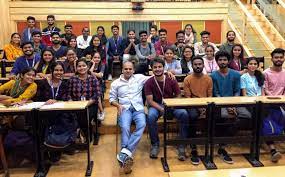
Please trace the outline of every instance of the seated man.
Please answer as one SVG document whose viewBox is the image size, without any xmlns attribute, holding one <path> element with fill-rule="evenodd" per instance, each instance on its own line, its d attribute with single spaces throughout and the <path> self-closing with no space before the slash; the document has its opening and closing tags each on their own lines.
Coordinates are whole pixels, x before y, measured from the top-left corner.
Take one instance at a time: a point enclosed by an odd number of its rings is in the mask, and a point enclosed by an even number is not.
<svg viewBox="0 0 285 177">
<path fill-rule="evenodd" d="M 145 93 L 147 101 L 149 106 L 147 122 L 149 129 L 149 131 L 151 142 L 150 158 L 157 158 L 159 151 L 159 143 L 158 130 L 157 121 L 160 116 L 164 114 L 164 108 L 162 104 L 163 98 L 172 98 L 179 97 L 180 93 L 180 89 L 178 84 L 176 80 L 171 80 L 170 77 L 164 75 L 164 69 L 165 61 L 159 58 L 156 58 L 152 61 L 151 66 L 155 77 L 152 77 L 146 82 L 145 87 Z M 186 138 L 188 133 L 188 125 L 189 123 L 187 110 L 183 109 L 173 109 L 171 111 L 175 118 L 179 119 L 180 129 L 180 138 Z M 181 159 L 185 158 L 185 149 L 183 145 L 179 145 L 178 151 L 178 155 Z"/>
<path fill-rule="evenodd" d="M 144 110 L 144 106 L 142 96 L 142 92 L 143 86 L 148 77 L 140 74 L 134 74 L 134 66 L 132 62 L 126 61 L 123 65 L 122 75 L 111 84 L 110 97 L 110 103 L 117 108 L 119 119 L 119 124 L 122 130 L 121 141 L 121 152 L 117 156 L 120 166 L 124 168 L 125 173 L 130 173 L 133 162 L 133 155 L 141 138 L 143 134 L 146 123 L 146 120 Z M 130 129 L 133 121 L 136 125 L 136 129 L 132 134 Z"/>
<path fill-rule="evenodd" d="M 204 61 L 202 57 L 195 56 L 191 61 L 193 69 L 193 73 L 192 74 L 187 76 L 184 80 L 184 89 L 185 97 L 191 98 L 195 98 L 212 97 L 213 85 L 211 77 L 206 74 L 203 74 L 204 65 Z M 194 120 L 197 119 L 200 115 L 205 113 L 205 111 L 206 110 L 202 109 L 193 108 L 189 110 L 188 109 L 189 117 Z M 194 165 L 198 165 L 199 163 L 199 158 L 196 145 L 192 145 L 191 159 L 191 163 Z M 193 131 L 193 136 L 195 136 L 195 131 Z"/>
<path fill-rule="evenodd" d="M 236 71 L 229 68 L 228 67 L 230 56 L 227 52 L 223 51 L 218 51 L 215 56 L 216 61 L 219 66 L 219 70 L 213 72 L 211 75 L 213 82 L 213 96 L 216 97 L 223 97 L 240 96 L 240 76 L 239 72 Z M 250 112 L 244 107 L 232 107 L 230 108 L 222 108 L 221 111 L 221 118 L 234 118 L 232 117 L 240 118 L 249 119 L 251 116 Z M 224 145 L 220 145 L 218 152 L 219 156 L 220 154 L 221 159 L 227 163 L 232 164 L 233 162 L 232 158 L 228 155 L 227 151 L 224 149 Z M 231 128 L 229 127 L 224 127 L 228 129 L 224 130 L 224 129 L 219 132 L 219 134 L 223 136 L 227 135 L 231 135 L 235 134 Z"/>
<path fill-rule="evenodd" d="M 214 53 L 215 53 L 219 50 L 214 43 L 208 41 L 210 41 L 210 32 L 206 31 L 203 31 L 200 33 L 201 37 L 201 42 L 196 42 L 194 45 L 194 54 L 197 56 L 203 56 L 201 57 L 205 56 L 205 50 L 208 45 L 212 45 L 213 46 L 215 50 Z"/>
</svg>

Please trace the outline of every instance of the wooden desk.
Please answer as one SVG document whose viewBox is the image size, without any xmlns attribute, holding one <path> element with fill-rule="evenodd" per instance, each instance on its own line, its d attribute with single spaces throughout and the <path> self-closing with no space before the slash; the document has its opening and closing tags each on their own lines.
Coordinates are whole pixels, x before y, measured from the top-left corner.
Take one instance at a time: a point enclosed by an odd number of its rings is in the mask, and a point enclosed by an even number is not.
<svg viewBox="0 0 285 177">
<path fill-rule="evenodd" d="M 163 99 L 164 104 L 168 107 L 179 107 L 196 106 L 207 106 L 209 102 L 213 101 L 210 99 L 212 98 L 171 98 L 169 99 Z"/>
<path fill-rule="evenodd" d="M 260 101 L 265 104 L 284 104 L 285 106 L 285 96 L 279 96 L 273 97 L 275 99 L 271 99 L 273 98 L 269 96 L 259 96 L 261 97 L 257 97 L 257 101 Z M 275 98 L 277 97 L 277 99 Z"/>
<path fill-rule="evenodd" d="M 207 170 L 201 171 L 193 171 L 177 172 L 173 172 L 169 173 L 169 177 L 243 177 L 241 176 L 248 177 L 284 177 L 285 166 L 273 166 L 275 167 L 271 167 L 251 168 L 231 169 L 211 170 L 205 171 Z"/>
</svg>

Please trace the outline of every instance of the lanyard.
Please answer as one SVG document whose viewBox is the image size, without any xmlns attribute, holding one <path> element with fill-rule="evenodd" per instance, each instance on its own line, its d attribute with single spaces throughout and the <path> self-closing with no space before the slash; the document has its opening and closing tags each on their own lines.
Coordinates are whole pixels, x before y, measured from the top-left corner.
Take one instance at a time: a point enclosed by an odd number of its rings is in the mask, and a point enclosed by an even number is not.
<svg viewBox="0 0 285 177">
<path fill-rule="evenodd" d="M 212 62 L 208 61 L 208 64 L 210 69 L 210 73 L 212 73 L 214 68 L 213 64 L 214 65 L 213 63 L 215 62 L 211 61 Z M 210 63 L 211 63 L 211 64 L 210 65 Z"/>
<path fill-rule="evenodd" d="M 113 37 L 115 49 L 115 53 L 117 54 L 118 49 L 118 45 L 117 44 L 119 41 L 119 36 L 116 41 L 114 37 Z"/>
<path fill-rule="evenodd" d="M 26 57 L 26 63 L 28 67 L 32 67 L 34 67 L 35 63 L 35 57 L 34 55 L 33 60 L 32 66 L 30 66 L 29 62 L 28 61 Z"/>
<path fill-rule="evenodd" d="M 235 60 L 233 60 L 235 64 L 238 68 L 239 72 L 241 69 L 241 63 L 239 59 L 237 63 Z"/>
<path fill-rule="evenodd" d="M 157 86 L 162 97 L 162 99 L 163 99 L 164 95 L 165 84 L 165 80 L 166 80 L 164 75 L 163 82 L 163 87 L 161 91 L 161 89 L 156 78 L 154 77 L 155 82 Z M 163 101 L 163 100 L 162 101 L 161 99 L 161 104 Z"/>
<path fill-rule="evenodd" d="M 54 99 L 56 99 L 58 95 L 59 91 L 59 88 L 62 82 L 63 81 L 60 81 L 56 90 L 56 93 L 54 93 L 54 87 L 52 81 L 51 81 L 50 85 L 52 93 L 53 100 Z"/>
</svg>

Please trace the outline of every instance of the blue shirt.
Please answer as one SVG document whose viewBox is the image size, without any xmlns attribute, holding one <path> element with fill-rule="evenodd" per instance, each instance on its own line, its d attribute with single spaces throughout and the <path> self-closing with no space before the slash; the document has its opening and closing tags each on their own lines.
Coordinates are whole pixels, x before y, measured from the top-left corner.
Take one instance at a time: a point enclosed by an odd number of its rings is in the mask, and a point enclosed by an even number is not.
<svg viewBox="0 0 285 177">
<path fill-rule="evenodd" d="M 56 51 L 52 48 L 54 47 L 49 47 L 49 49 L 51 49 L 54 53 L 54 55 L 56 59 L 60 59 L 62 57 L 66 56 L 67 50 L 68 50 L 66 46 L 62 46 L 57 50 Z"/>
<path fill-rule="evenodd" d="M 214 71 L 211 75 L 213 82 L 213 96 L 216 97 L 222 97 L 239 96 L 240 94 L 240 76 L 239 72 L 236 71 L 231 69 L 228 69 L 228 73 L 226 75 L 222 75 L 219 71 Z"/>
<path fill-rule="evenodd" d="M 258 87 L 258 82 L 255 76 L 252 76 L 247 73 L 246 73 L 241 76 L 241 89 L 246 89 L 246 95 L 249 96 L 261 96 L 262 92 L 261 89 L 262 89 L 259 85 Z"/>
<path fill-rule="evenodd" d="M 34 54 L 34 57 L 31 59 L 27 59 L 24 55 L 17 58 L 15 62 L 11 71 L 11 74 L 16 75 L 18 74 L 23 70 L 29 67 L 33 67 L 35 66 L 38 61 L 39 63 L 40 57 L 38 54 Z"/>
</svg>

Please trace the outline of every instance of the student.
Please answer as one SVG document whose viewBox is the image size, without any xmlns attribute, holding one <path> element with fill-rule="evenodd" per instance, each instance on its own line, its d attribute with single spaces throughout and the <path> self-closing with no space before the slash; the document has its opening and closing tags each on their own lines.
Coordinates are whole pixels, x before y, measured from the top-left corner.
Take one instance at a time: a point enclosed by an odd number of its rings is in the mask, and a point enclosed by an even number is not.
<svg viewBox="0 0 285 177">
<path fill-rule="evenodd" d="M 193 47 L 194 45 L 197 41 L 197 34 L 195 30 L 191 24 L 186 24 L 184 29 L 185 35 L 185 41 L 184 41 L 186 45 Z"/>
<path fill-rule="evenodd" d="M 215 53 L 214 51 L 215 54 L 219 50 L 214 43 L 210 42 L 210 32 L 206 31 L 203 31 L 200 33 L 201 37 L 201 42 L 196 42 L 194 45 L 194 52 L 196 57 L 198 55 L 203 57 L 205 54 L 205 50 L 206 46 L 211 45 L 213 46 L 215 50 L 214 49 Z"/>
<path fill-rule="evenodd" d="M 35 69 L 37 73 L 37 76 L 41 78 L 45 78 L 49 76 L 51 73 L 51 66 L 54 62 L 55 64 L 55 58 L 52 50 L 48 49 L 45 49 L 42 53 L 40 61 L 35 65 Z"/>
<path fill-rule="evenodd" d="M 182 70 L 181 66 L 180 61 L 175 59 L 174 56 L 174 49 L 169 47 L 167 49 L 166 47 L 164 54 L 165 54 L 164 57 L 165 63 L 164 70 L 167 71 L 171 72 L 172 74 L 177 75 L 182 74 Z"/>
<path fill-rule="evenodd" d="M 80 50 L 77 46 L 77 40 L 76 42 L 77 37 L 76 36 L 72 36 L 72 38 L 71 36 L 67 43 L 67 47 L 70 48 L 74 49 L 76 52 L 77 57 L 80 58 L 82 57 L 82 53 L 81 48 Z"/>
<path fill-rule="evenodd" d="M 138 64 L 136 68 L 136 73 L 147 75 L 149 74 L 149 63 L 154 59 L 156 55 L 154 46 L 152 43 L 148 42 L 147 41 L 147 31 L 140 31 L 139 33 L 140 39 L 140 43 L 135 46 L 136 53 L 139 60 Z"/>
<path fill-rule="evenodd" d="M 193 69 L 193 73 L 187 76 L 184 80 L 184 93 L 185 97 L 190 98 L 197 98 L 212 97 L 213 85 L 211 77 L 206 74 L 203 73 L 204 67 L 204 61 L 202 57 L 196 56 L 197 57 L 193 57 L 191 61 Z M 205 109 L 201 109 L 193 108 L 188 110 L 188 112 L 190 119 L 195 120 L 201 115 L 205 113 Z M 195 165 L 198 165 L 200 161 L 199 158 L 197 149 L 196 145 L 191 145 L 192 149 L 191 154 L 191 163 Z M 195 129 L 195 127 L 193 132 L 193 130 L 191 131 L 194 136 L 196 135 Z M 185 161 L 185 158 L 180 159 Z"/>
<path fill-rule="evenodd" d="M 106 47 L 107 41 L 108 40 L 105 34 L 105 30 L 103 26 L 98 26 L 97 29 L 97 34 L 96 34 L 100 39 L 101 43 L 103 47 Z"/>
<path fill-rule="evenodd" d="M 151 141 L 150 158 L 157 158 L 159 151 L 159 145 L 158 128 L 157 121 L 160 116 L 164 114 L 164 108 L 162 102 L 162 98 L 172 98 L 179 97 L 180 93 L 180 89 L 177 80 L 172 80 L 167 76 L 164 75 L 164 68 L 165 64 L 164 60 L 159 58 L 155 58 L 152 62 L 151 67 L 155 77 L 151 77 L 145 84 L 145 93 L 148 105 L 149 105 L 147 122 L 149 130 L 150 139 Z M 186 138 L 188 135 L 188 131 L 189 127 L 188 126 L 189 122 L 187 110 L 183 109 L 173 109 L 171 112 L 173 113 L 174 117 L 178 119 L 180 127 L 180 131 L 179 136 L 182 138 Z M 178 156 L 182 158 L 185 153 L 185 149 L 183 145 L 179 145 L 178 150 Z"/>
<path fill-rule="evenodd" d="M 53 50 L 55 58 L 57 59 L 55 60 L 64 60 L 66 59 L 65 55 L 66 57 L 67 48 L 66 46 L 62 46 L 61 44 L 61 40 L 60 35 L 58 32 L 55 32 L 51 34 L 52 45 L 53 46 L 49 47 L 52 51 Z"/>
<path fill-rule="evenodd" d="M 27 26 L 23 31 L 22 35 L 22 39 L 21 43 L 33 41 L 32 37 L 32 33 L 36 31 L 40 32 L 40 29 L 39 29 L 35 27 L 36 23 L 35 17 L 32 16 L 28 16 L 27 19 Z"/>
<path fill-rule="evenodd" d="M 167 30 L 162 28 L 162 29 L 159 30 L 159 41 L 157 41 L 154 45 L 156 51 L 156 55 L 161 58 L 163 59 L 165 54 L 164 52 L 166 48 L 170 47 L 174 47 L 172 43 L 168 41 L 167 40 Z"/>
<path fill-rule="evenodd" d="M 247 72 L 246 65 L 246 61 L 244 57 L 244 50 L 242 45 L 240 44 L 234 44 L 232 48 L 231 55 L 232 55 L 232 59 L 230 60 L 229 67 L 230 68 L 234 70 L 239 71 L 239 72 L 241 75 Z"/>
<path fill-rule="evenodd" d="M 92 57 L 90 70 L 89 70 L 91 74 L 92 75 L 98 79 L 101 89 L 102 96 L 99 101 L 98 106 L 99 111 L 98 114 L 98 120 L 103 121 L 105 117 L 105 113 L 102 104 L 102 100 L 104 99 L 105 87 L 105 80 L 104 76 L 106 68 L 106 65 L 102 62 L 100 53 L 96 51 Z"/>
<path fill-rule="evenodd" d="M 66 59 L 63 63 L 64 67 L 64 76 L 66 77 L 70 77 L 75 75 L 76 69 L 76 62 L 78 59 L 76 53 L 76 51 L 74 49 L 70 48 L 67 51 L 66 55 Z"/>
<path fill-rule="evenodd" d="M 282 67 L 283 64 L 285 60 L 284 56 L 285 52 L 285 50 L 281 48 L 275 48 L 271 53 L 271 59 L 273 66 L 272 66 L 264 71 L 265 80 L 264 85 L 264 89 L 265 95 L 270 96 L 285 96 L 285 71 Z M 285 125 L 284 120 L 285 119 L 284 114 L 283 115 L 280 107 L 271 107 L 267 118 L 284 129 Z M 281 152 L 277 151 L 272 140 L 266 143 L 270 147 L 271 157 L 271 161 L 275 163 L 277 163 L 282 157 Z M 284 106 L 283 109 L 284 111 Z"/>
<path fill-rule="evenodd" d="M 219 70 L 215 71 L 210 75 L 213 81 L 213 96 L 216 97 L 223 97 L 240 96 L 240 74 L 236 71 L 229 68 L 228 67 L 230 59 L 230 55 L 226 52 L 224 51 L 220 51 L 215 54 L 215 59 L 219 67 Z M 249 111 L 244 107 L 231 107 L 227 108 L 221 108 L 221 118 L 226 119 L 230 118 L 245 119 L 250 119 L 251 115 Z M 225 145 L 224 144 L 220 144 L 219 146 L 218 153 L 221 159 L 225 162 L 229 164 L 235 163 L 225 149 Z M 227 127 L 227 129 L 220 130 L 216 130 L 219 131 L 217 133 L 222 135 L 220 136 L 222 136 L 235 134 L 234 129 L 230 127 Z"/>
<path fill-rule="evenodd" d="M 92 36 L 90 36 L 90 31 L 88 27 L 84 27 L 82 30 L 82 35 L 78 36 L 77 39 L 77 44 L 78 48 L 82 50 L 83 53 L 83 50 L 87 48 L 89 46 Z"/>
<path fill-rule="evenodd" d="M 185 34 L 184 31 L 180 30 L 181 31 L 176 32 L 176 43 L 174 45 L 174 49 L 175 55 L 174 57 L 179 60 L 181 60 L 183 55 L 183 50 L 186 45 L 184 42 L 185 38 Z"/>
<path fill-rule="evenodd" d="M 83 56 L 87 58 L 88 59 L 92 59 L 92 56 L 95 54 L 93 53 L 99 52 L 103 63 L 105 64 L 106 62 L 106 52 L 105 47 L 101 45 L 101 41 L 98 35 L 93 35 L 91 41 L 90 40 L 90 44 L 83 52 Z"/>
<path fill-rule="evenodd" d="M 147 42 L 154 44 L 158 41 L 159 41 L 159 36 L 157 34 L 158 29 L 156 25 L 152 25 L 150 28 L 150 34 L 148 38 L 147 37 Z"/>
<path fill-rule="evenodd" d="M 189 46 L 185 46 L 184 50 L 183 51 L 183 55 L 181 61 L 182 74 L 191 74 L 193 72 L 192 63 L 191 61 L 194 55 L 194 51 L 192 47 Z"/>
<path fill-rule="evenodd" d="M 35 67 L 36 63 L 40 60 L 40 56 L 34 53 L 34 50 L 31 42 L 26 42 L 21 45 L 21 47 L 23 51 L 24 55 L 20 56 L 15 62 L 11 71 L 9 78 L 13 78 L 23 70 L 26 68 Z"/>
<path fill-rule="evenodd" d="M 42 37 L 41 35 L 43 34 L 39 31 L 35 31 L 32 33 L 32 37 L 34 52 L 37 53 L 40 57 L 42 53 L 42 51 L 47 47 L 44 44 L 43 45 L 41 41 Z"/>
<path fill-rule="evenodd" d="M 55 16 L 53 15 L 48 15 L 47 18 L 47 22 L 48 26 L 47 27 L 43 29 L 42 34 L 42 42 L 45 46 L 49 47 L 52 46 L 51 35 L 53 33 L 60 33 L 61 30 L 57 27 L 55 25 Z"/>
<path fill-rule="evenodd" d="M 135 66 L 138 62 L 138 58 L 136 54 L 135 46 L 138 44 L 139 44 L 139 40 L 137 39 L 135 34 L 135 30 L 129 30 L 127 31 L 128 37 L 125 39 L 123 39 L 124 52 L 123 57 L 123 62 L 126 61 L 131 61 L 135 63 Z"/>
<path fill-rule="evenodd" d="M 219 49 L 219 50 L 229 52 L 227 53 L 231 54 L 233 46 L 235 43 L 235 41 L 236 35 L 234 31 L 231 30 L 226 33 L 227 42 L 221 45 Z"/>
<path fill-rule="evenodd" d="M 72 38 L 70 37 L 76 37 L 72 32 L 73 28 L 71 24 L 66 24 L 64 27 L 64 29 L 65 33 L 60 35 L 61 40 L 61 44 L 62 46 L 66 46 L 68 45 L 68 41 Z"/>
<path fill-rule="evenodd" d="M 208 45 L 205 50 L 206 55 L 203 57 L 204 61 L 204 71 L 202 72 L 209 74 L 213 73 L 214 71 L 219 70 L 219 67 L 215 59 L 214 52 L 214 47 L 212 45 Z"/>
<path fill-rule="evenodd" d="M 259 64 L 259 63 L 258 59 L 254 57 L 250 57 L 249 59 L 248 57 L 247 64 L 248 72 L 242 75 L 241 78 L 241 83 L 242 95 L 245 96 L 260 96 L 264 95 L 263 84 L 264 86 L 264 77 L 261 71 L 258 70 Z"/>
<path fill-rule="evenodd" d="M 15 80 L 11 80 L 8 82 L 0 86 L 0 103 L 9 106 L 11 105 L 22 104 L 32 99 L 36 94 L 37 89 L 37 85 L 34 81 L 36 75 L 36 71 L 33 68 L 29 67 L 22 70 L 19 78 Z"/>
<path fill-rule="evenodd" d="M 19 33 L 13 33 L 11 36 L 11 38 L 10 43 L 5 45 L 3 49 L 4 53 L 4 58 L 11 61 L 11 60 L 15 60 L 19 57 L 23 55 L 23 53 L 21 47 L 20 48 L 21 37 Z"/>
</svg>

